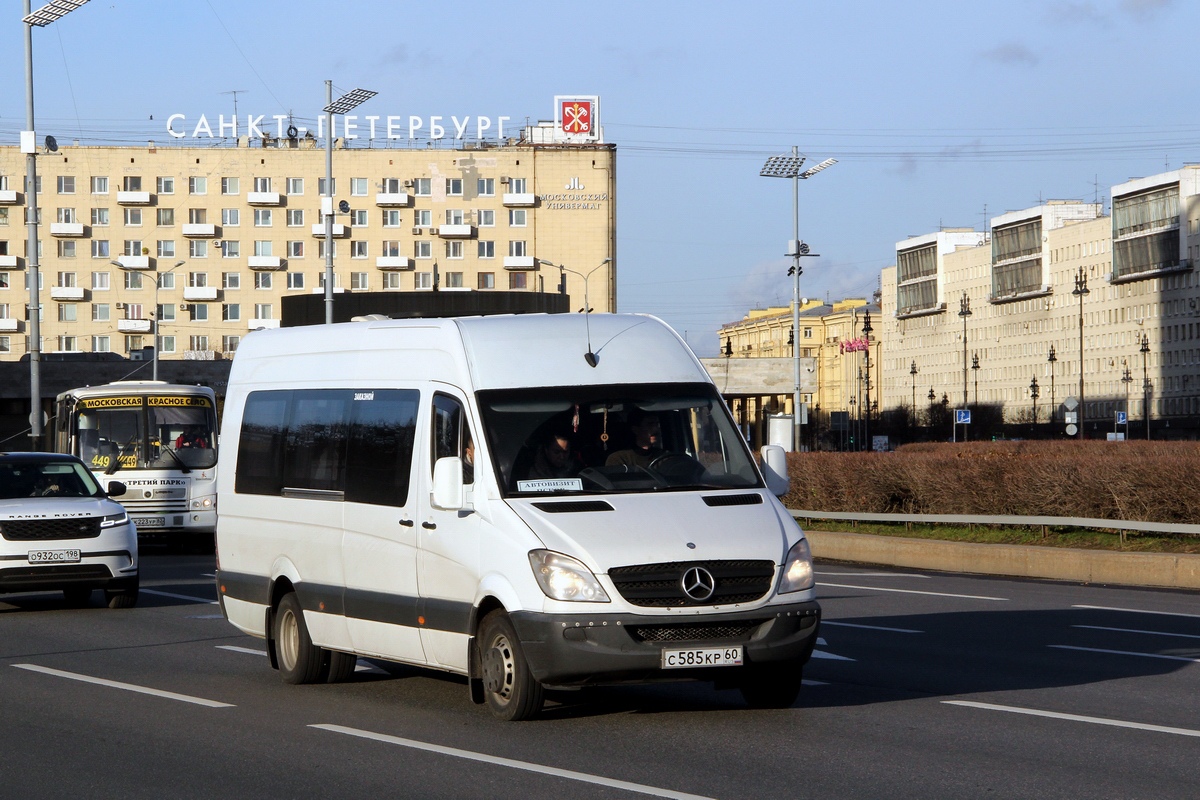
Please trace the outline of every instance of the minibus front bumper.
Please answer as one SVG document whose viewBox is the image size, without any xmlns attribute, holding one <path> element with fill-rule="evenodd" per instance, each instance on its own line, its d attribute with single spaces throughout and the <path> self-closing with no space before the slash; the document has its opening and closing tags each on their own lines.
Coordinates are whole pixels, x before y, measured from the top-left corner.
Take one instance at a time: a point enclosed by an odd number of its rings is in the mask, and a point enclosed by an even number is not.
<svg viewBox="0 0 1200 800">
<path fill-rule="evenodd" d="M 793 662 L 799 667 L 808 661 L 816 642 L 821 610 L 816 600 L 791 604 L 766 606 L 750 611 L 677 615 L 511 613 L 511 618 L 533 676 L 543 684 L 567 686 L 634 681 L 693 679 L 710 680 L 728 679 L 737 667 L 664 668 L 664 650 L 741 647 L 745 666 L 773 662 Z"/>
</svg>

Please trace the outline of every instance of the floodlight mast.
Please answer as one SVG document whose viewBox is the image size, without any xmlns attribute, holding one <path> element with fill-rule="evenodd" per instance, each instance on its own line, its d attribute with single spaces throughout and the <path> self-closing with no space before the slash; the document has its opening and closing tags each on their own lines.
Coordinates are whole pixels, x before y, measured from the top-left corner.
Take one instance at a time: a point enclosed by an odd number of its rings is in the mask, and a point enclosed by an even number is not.
<svg viewBox="0 0 1200 800">
<path fill-rule="evenodd" d="M 332 151 L 334 114 L 344 115 L 376 95 L 375 91 L 357 88 L 334 100 L 332 94 L 332 80 L 326 80 L 326 105 L 323 109 L 327 116 L 326 145 L 326 192 L 322 199 L 322 211 L 325 223 L 325 324 L 333 324 L 333 294 L 334 273 L 332 240 L 333 236 L 333 195 Z"/>
</svg>

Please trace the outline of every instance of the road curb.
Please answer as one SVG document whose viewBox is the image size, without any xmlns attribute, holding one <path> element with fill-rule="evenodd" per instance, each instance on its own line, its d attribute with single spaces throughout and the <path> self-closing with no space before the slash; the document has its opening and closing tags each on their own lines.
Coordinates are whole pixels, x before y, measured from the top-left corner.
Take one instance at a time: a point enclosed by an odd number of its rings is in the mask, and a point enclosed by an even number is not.
<svg viewBox="0 0 1200 800">
<path fill-rule="evenodd" d="M 969 543 L 829 531 L 806 531 L 815 558 L 858 563 L 977 574 L 1050 579 L 1070 582 L 1181 589 L 1200 589 L 1200 555 L 1098 551 L 1051 547 Z"/>
</svg>

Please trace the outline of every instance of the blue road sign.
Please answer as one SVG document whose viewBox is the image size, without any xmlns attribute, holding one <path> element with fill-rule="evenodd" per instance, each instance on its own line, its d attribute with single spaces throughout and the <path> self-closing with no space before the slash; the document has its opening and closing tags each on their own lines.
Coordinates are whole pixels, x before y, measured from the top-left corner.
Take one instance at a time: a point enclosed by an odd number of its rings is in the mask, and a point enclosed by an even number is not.
<svg viewBox="0 0 1200 800">
<path fill-rule="evenodd" d="M 955 409 L 955 424 L 971 424 L 971 411 L 968 409 Z"/>
<path fill-rule="evenodd" d="M 1123 411 L 1116 411 L 1116 424 L 1121 425 L 1127 424 L 1127 412 Z"/>
</svg>

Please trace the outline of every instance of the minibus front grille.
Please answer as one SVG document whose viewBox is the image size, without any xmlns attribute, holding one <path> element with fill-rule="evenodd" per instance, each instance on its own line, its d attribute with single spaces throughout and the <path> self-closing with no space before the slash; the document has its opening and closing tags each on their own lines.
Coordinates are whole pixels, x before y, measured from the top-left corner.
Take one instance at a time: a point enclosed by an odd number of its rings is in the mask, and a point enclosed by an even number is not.
<svg viewBox="0 0 1200 800">
<path fill-rule="evenodd" d="M 69 518 L 26 520 L 7 520 L 0 523 L 0 534 L 6 541 L 38 541 L 79 539 L 99 537 L 101 517 L 77 518 Z"/>
<path fill-rule="evenodd" d="M 564 502 L 536 502 L 531 505 L 546 513 L 575 513 L 613 511 L 613 507 L 607 501 L 566 501 Z"/>
<path fill-rule="evenodd" d="M 752 602 L 765 596 L 770 590 L 776 566 L 770 561 L 732 560 L 725 561 L 674 562 L 610 568 L 608 575 L 623 598 L 635 606 L 654 607 L 705 606 Z M 713 586 L 712 594 L 702 600 L 688 594 L 684 591 L 684 577 L 692 568 L 699 568 L 711 575 Z"/>
<path fill-rule="evenodd" d="M 710 507 L 753 505 L 762 504 L 763 500 L 760 494 L 738 494 L 736 495 L 713 495 L 703 496 L 703 501 Z"/>
<path fill-rule="evenodd" d="M 716 625 L 700 623 L 693 623 L 674 625 L 649 625 L 625 626 L 629 633 L 636 641 L 646 642 L 748 641 L 753 633 L 765 620 L 746 620 Z"/>
</svg>

